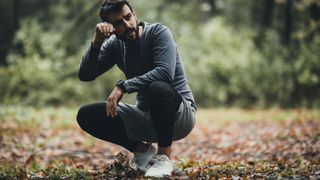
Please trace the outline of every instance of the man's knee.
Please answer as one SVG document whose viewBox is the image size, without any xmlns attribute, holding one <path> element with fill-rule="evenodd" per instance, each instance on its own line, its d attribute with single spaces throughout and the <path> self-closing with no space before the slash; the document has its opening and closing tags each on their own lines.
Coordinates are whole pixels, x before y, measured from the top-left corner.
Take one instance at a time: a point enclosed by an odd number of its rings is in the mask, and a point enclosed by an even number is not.
<svg viewBox="0 0 320 180">
<path fill-rule="evenodd" d="M 148 88 L 148 93 L 151 98 L 157 98 L 166 97 L 170 97 L 172 94 L 173 89 L 170 84 L 167 83 L 163 81 L 155 81 L 151 83 Z"/>
<path fill-rule="evenodd" d="M 80 107 L 78 111 L 77 116 L 76 118 L 79 125 L 82 129 L 84 129 L 85 123 L 86 122 L 87 110 L 86 106 L 81 106 L 83 107 Z"/>
<path fill-rule="evenodd" d="M 148 92 L 149 100 L 151 107 L 164 108 L 175 109 L 173 110 L 177 111 L 177 109 L 180 105 L 182 101 L 182 99 L 181 97 L 171 85 L 166 82 L 162 81 L 154 81 L 149 85 Z"/>
</svg>

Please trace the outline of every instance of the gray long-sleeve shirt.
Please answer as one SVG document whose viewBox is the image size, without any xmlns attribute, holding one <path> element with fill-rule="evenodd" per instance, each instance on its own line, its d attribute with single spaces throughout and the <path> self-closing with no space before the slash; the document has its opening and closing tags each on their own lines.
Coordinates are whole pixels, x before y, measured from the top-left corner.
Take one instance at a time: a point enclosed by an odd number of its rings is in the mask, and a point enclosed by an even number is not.
<svg viewBox="0 0 320 180">
<path fill-rule="evenodd" d="M 193 95 L 187 81 L 182 62 L 181 61 L 172 34 L 169 29 L 169 28 L 161 24 L 150 24 L 142 22 L 139 24 L 142 25 L 144 30 L 140 38 L 136 41 L 128 45 L 114 35 L 113 35 L 103 43 L 101 47 L 97 47 L 92 45 L 88 48 L 83 57 L 79 67 L 79 79 L 83 81 L 91 81 L 102 74 L 107 71 L 116 64 L 124 73 L 127 79 L 124 83 L 124 85 L 128 93 L 137 92 L 137 107 L 142 110 L 148 110 L 149 106 L 146 89 L 151 82 L 159 80 L 169 83 L 182 97 L 191 102 L 191 105 L 196 108 Z"/>
</svg>

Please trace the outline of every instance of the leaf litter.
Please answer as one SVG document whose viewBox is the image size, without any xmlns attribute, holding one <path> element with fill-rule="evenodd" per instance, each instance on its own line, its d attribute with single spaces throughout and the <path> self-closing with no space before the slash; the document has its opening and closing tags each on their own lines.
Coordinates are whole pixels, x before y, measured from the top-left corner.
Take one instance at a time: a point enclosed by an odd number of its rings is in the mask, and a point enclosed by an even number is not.
<svg viewBox="0 0 320 180">
<path fill-rule="evenodd" d="M 176 167 L 172 175 L 164 179 L 213 179 L 217 178 L 240 179 L 275 178 L 320 179 L 320 119 L 314 118 L 310 119 L 298 116 L 284 121 L 259 120 L 253 121 L 234 121 L 218 122 L 214 119 L 205 121 L 198 120 L 196 126 L 190 135 L 184 139 L 174 143 L 172 158 Z M 25 126 L 20 122 L 2 120 L 0 127 L 0 179 L 133 179 L 144 179 L 143 173 L 132 169 L 129 164 L 129 159 L 133 157 L 129 152 L 116 145 L 92 138 L 81 130 L 75 123 L 59 128 L 49 128 L 54 118 L 46 118 L 44 126 L 31 127 Z"/>
</svg>

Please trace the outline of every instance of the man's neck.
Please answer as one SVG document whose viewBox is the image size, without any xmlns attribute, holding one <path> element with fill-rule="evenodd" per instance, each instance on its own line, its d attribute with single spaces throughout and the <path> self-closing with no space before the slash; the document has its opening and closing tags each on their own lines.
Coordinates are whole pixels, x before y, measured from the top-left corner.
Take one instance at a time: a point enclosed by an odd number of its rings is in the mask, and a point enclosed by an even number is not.
<svg viewBox="0 0 320 180">
<path fill-rule="evenodd" d="M 139 25 L 139 37 L 138 35 L 139 39 L 141 37 L 144 30 L 143 26 L 141 25 Z"/>
</svg>

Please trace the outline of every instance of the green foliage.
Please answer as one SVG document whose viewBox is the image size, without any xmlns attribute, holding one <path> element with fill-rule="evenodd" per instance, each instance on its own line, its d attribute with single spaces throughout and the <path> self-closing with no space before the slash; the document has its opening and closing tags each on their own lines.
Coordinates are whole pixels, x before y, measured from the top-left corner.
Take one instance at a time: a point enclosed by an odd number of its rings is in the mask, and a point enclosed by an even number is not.
<svg viewBox="0 0 320 180">
<path fill-rule="evenodd" d="M 274 31 L 269 31 L 263 44 L 261 50 L 255 46 L 253 39 L 255 34 L 252 30 L 245 28 L 234 30 L 223 18 L 214 18 L 199 30 L 202 36 L 195 36 L 196 41 L 181 41 L 184 51 L 188 56 L 184 59 L 189 63 L 187 67 L 187 73 L 197 101 L 206 106 L 234 106 L 249 107 L 253 105 L 260 107 L 280 106 L 285 107 L 299 106 L 314 107 L 319 105 L 319 100 L 313 97 L 319 97 L 319 77 L 320 61 L 318 60 L 320 56 L 318 49 L 318 37 L 314 39 L 312 43 L 304 43 L 297 47 L 288 48 L 280 44 L 278 35 Z M 195 33 L 193 32 L 187 32 L 184 37 Z"/>
<path fill-rule="evenodd" d="M 187 50 L 189 55 L 194 52 L 198 54 L 194 55 L 191 55 L 192 60 L 186 60 L 195 62 L 191 66 L 187 66 L 188 74 L 196 99 L 206 105 L 220 105 L 227 104 L 231 105 L 236 101 L 239 105 L 244 104 L 251 103 L 253 94 L 252 90 L 255 85 L 255 81 L 252 81 L 254 77 L 253 75 L 256 69 L 254 67 L 259 68 L 258 65 L 262 59 L 261 54 L 256 50 L 250 37 L 252 33 L 248 30 L 244 30 L 237 32 L 225 23 L 223 19 L 219 18 L 215 18 L 204 26 L 200 31 L 201 36 L 198 37 L 199 40 L 194 42 L 194 46 Z"/>
<path fill-rule="evenodd" d="M 261 52 L 267 63 L 265 68 L 270 68 L 262 79 L 273 78 L 274 82 L 268 92 L 272 93 L 270 97 L 278 100 L 278 105 L 292 107 L 292 106 L 315 107 L 319 106 L 319 96 L 320 85 L 319 76 L 320 63 L 319 59 L 320 55 L 319 50 L 319 41 L 320 35 L 318 35 L 311 41 L 303 42 L 298 45 L 293 45 L 289 47 L 285 47 L 278 43 L 275 33 L 269 32 L 268 39 L 265 41 Z"/>
<path fill-rule="evenodd" d="M 319 93 L 320 77 L 320 60 L 319 62 L 320 53 L 319 49 L 320 45 L 320 35 L 319 35 L 315 38 L 311 41 L 312 42 L 302 44 L 299 50 L 300 50 L 295 62 L 294 65 L 295 72 L 297 76 L 297 83 L 299 87 L 299 88 L 303 88 L 308 89 L 316 92 L 312 92 L 314 93 Z"/>
<path fill-rule="evenodd" d="M 44 27 L 35 19 L 24 19 L 21 23 L 21 29 L 17 33 L 15 42 L 21 49 L 22 53 L 11 53 L 8 59 L 9 63 L 9 67 L 0 67 L 0 73 L 1 77 L 7 77 L 0 80 L 1 102 L 5 104 L 16 104 L 42 106 L 48 104 L 54 105 L 65 104 L 72 104 L 87 101 L 88 98 L 99 98 L 104 99 L 106 95 L 104 92 L 113 89 L 115 78 L 119 77 L 119 73 L 113 72 L 109 73 L 109 77 L 100 80 L 100 82 L 90 83 L 81 83 L 77 77 L 77 68 L 81 58 L 82 52 L 76 54 L 70 55 L 59 45 L 63 39 L 63 34 L 55 31 L 45 31 Z M 84 45 L 79 47 L 84 50 Z"/>
<path fill-rule="evenodd" d="M 314 107 L 320 107 L 320 61 L 319 8 L 320 4 L 315 0 L 305 0 L 293 3 L 292 7 L 288 5 L 288 1 L 251 1 L 247 0 L 209 1 L 205 0 L 200 3 L 191 0 L 179 1 L 161 0 L 157 1 L 139 0 L 131 1 L 139 20 L 164 23 L 171 28 L 187 72 L 187 76 L 198 106 L 215 106 L 268 107 L 272 106 L 291 107 L 295 106 Z M 93 34 L 95 25 L 99 20 L 98 11 L 101 0 L 94 3 L 81 0 L 73 0 L 67 1 L 59 0 L 54 2 L 44 1 L 21 2 L 23 6 L 23 10 L 20 14 L 19 22 L 10 22 L 9 24 L 18 23 L 20 28 L 16 31 L 8 27 L 4 32 L 15 32 L 14 39 L 6 60 L 0 60 L 9 64 L 0 68 L 0 103 L 5 104 L 17 104 L 41 106 L 46 105 L 58 105 L 65 104 L 70 105 L 87 103 L 91 101 L 104 100 L 113 87 L 115 82 L 124 76 L 115 68 L 94 82 L 86 83 L 78 81 L 77 70 L 82 54 L 89 44 Z M 7 1 L 0 6 L 11 8 L 14 6 Z M 127 96 L 125 100 L 134 103 L 134 95 Z M 32 10 L 36 3 L 39 11 Z M 6 15 L 11 14 L 6 10 Z"/>
<path fill-rule="evenodd" d="M 3 179 L 25 179 L 27 178 L 27 174 L 26 169 L 20 166 L 16 166 L 16 167 L 6 163 L 7 164 L 1 164 L 0 171 L 0 178 Z"/>
<path fill-rule="evenodd" d="M 42 169 L 37 169 L 27 170 L 25 166 L 19 165 L 16 166 L 7 164 L 1 164 L 0 171 L 0 178 L 3 179 L 58 179 L 56 180 L 63 179 L 88 179 L 90 174 L 90 173 L 84 170 L 75 168 L 73 167 L 67 166 L 61 163 L 58 167 Z"/>
<path fill-rule="evenodd" d="M 44 105 L 44 103 L 54 103 L 63 101 L 63 96 L 68 96 L 76 93 L 68 93 L 68 80 L 62 81 L 68 72 L 67 64 L 62 61 L 65 57 L 65 53 L 62 48 L 57 48 L 58 42 L 62 40 L 60 35 L 53 32 L 41 33 L 44 29 L 34 20 L 26 19 L 21 23 L 22 29 L 17 33 L 15 42 L 20 45 L 23 52 L 23 54 L 12 54 L 8 57 L 10 65 L 6 68 L 1 69 L 0 74 L 7 77 L 7 79 L 3 79 L 1 85 L 1 90 L 4 91 L 3 102 L 15 104 L 27 104 Z M 61 73 L 61 69 L 65 70 Z"/>
</svg>

